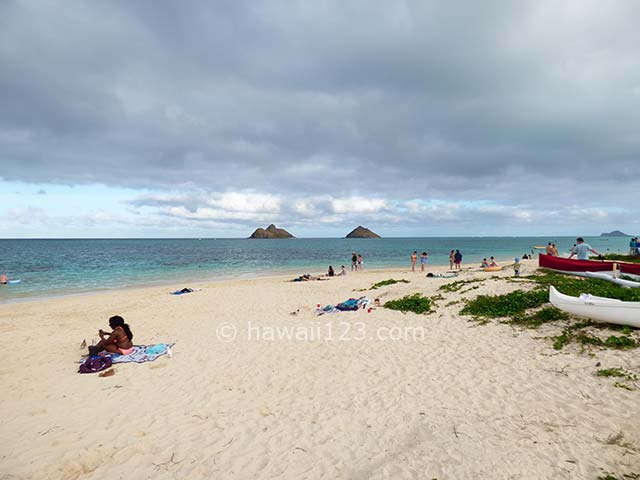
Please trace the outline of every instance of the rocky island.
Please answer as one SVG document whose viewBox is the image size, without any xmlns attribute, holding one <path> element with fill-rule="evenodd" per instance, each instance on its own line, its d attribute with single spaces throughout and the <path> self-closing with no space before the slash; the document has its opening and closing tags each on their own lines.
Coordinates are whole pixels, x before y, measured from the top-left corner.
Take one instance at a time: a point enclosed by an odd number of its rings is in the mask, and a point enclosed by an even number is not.
<svg viewBox="0 0 640 480">
<path fill-rule="evenodd" d="M 367 228 L 360 226 L 358 226 L 348 234 L 347 234 L 345 238 L 382 238 L 378 235 Z"/>
<path fill-rule="evenodd" d="M 615 230 L 611 232 L 606 233 L 608 232 L 601 233 L 600 237 L 627 237 L 631 236 L 618 230 Z"/>
<path fill-rule="evenodd" d="M 261 228 L 257 228 L 252 234 L 249 238 L 254 239 L 276 239 L 295 238 L 294 236 L 284 229 L 278 228 L 273 224 L 271 224 L 265 229 Z"/>
</svg>

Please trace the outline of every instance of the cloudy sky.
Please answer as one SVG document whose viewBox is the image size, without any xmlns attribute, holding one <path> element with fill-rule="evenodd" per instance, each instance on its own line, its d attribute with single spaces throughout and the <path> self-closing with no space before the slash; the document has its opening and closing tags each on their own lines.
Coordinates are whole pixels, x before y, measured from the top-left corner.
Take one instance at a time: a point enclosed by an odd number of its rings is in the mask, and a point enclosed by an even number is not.
<svg viewBox="0 0 640 480">
<path fill-rule="evenodd" d="M 242 237 L 273 221 L 298 236 L 341 236 L 360 223 L 386 236 L 510 235 L 588 235 L 615 228 L 639 233 L 640 174 L 640 2 L 634 1 L 380 1 L 87 1 L 1 0 L 0 13 L 0 237 Z"/>
</svg>

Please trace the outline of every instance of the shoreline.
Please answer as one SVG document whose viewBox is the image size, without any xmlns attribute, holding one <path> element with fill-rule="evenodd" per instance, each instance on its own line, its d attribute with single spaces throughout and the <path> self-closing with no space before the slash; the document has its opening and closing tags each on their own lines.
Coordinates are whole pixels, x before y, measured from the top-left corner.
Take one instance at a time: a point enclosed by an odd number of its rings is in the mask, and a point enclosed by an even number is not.
<svg viewBox="0 0 640 480">
<path fill-rule="evenodd" d="M 214 273 L 209 277 L 206 273 L 200 277 L 189 275 L 170 280 L 150 280 L 117 287 L 99 288 L 62 293 L 54 291 L 47 293 L 40 292 L 28 293 L 12 298 L 0 298 L 0 306 L 5 305 L 36 301 L 41 301 L 56 298 L 62 298 L 91 295 L 109 292 L 116 292 L 157 287 L 167 287 L 183 283 L 190 283 L 195 285 L 214 282 L 222 282 L 245 279 L 266 278 L 291 275 L 295 277 L 307 273 L 320 276 L 327 272 L 317 273 L 312 273 L 317 267 L 310 267 L 306 269 L 298 268 L 267 270 L 257 270 L 253 272 L 240 272 L 232 274 L 219 274 L 217 279 Z M 365 262 L 365 272 L 392 271 L 398 271 L 406 268 L 410 270 L 410 266 L 395 266 L 372 267 L 368 269 Z M 428 263 L 427 267 L 439 272 L 449 264 L 435 264 Z M 502 266 L 509 265 L 512 259 L 496 259 L 497 263 Z M 418 258 L 415 273 L 420 273 L 420 263 Z M 472 267 L 463 263 L 463 269 L 475 268 L 479 266 Z M 350 270 L 350 265 L 345 265 L 348 273 L 356 274 Z"/>
</svg>

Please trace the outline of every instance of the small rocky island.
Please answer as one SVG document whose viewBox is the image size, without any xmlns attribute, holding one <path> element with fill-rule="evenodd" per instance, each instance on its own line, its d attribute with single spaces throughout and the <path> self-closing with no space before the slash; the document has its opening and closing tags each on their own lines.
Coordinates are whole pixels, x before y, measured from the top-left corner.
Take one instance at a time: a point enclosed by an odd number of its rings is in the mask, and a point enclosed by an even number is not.
<svg viewBox="0 0 640 480">
<path fill-rule="evenodd" d="M 618 230 L 615 230 L 611 232 L 605 232 L 600 235 L 602 237 L 627 237 L 631 236 Z"/>
<path fill-rule="evenodd" d="M 294 236 L 284 229 L 278 228 L 273 224 L 271 224 L 265 229 L 261 228 L 257 228 L 252 234 L 249 238 L 254 239 L 276 239 L 295 238 Z"/>
<path fill-rule="evenodd" d="M 345 238 L 382 238 L 378 235 L 367 228 L 360 226 L 358 226 L 348 234 L 347 234 Z"/>
</svg>

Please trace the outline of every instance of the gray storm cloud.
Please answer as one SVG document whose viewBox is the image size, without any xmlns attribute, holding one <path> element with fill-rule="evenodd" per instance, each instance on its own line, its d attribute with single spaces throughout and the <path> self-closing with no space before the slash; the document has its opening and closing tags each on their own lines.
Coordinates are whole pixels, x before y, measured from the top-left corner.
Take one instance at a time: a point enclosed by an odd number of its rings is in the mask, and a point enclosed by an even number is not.
<svg viewBox="0 0 640 480">
<path fill-rule="evenodd" d="M 99 183 L 114 186 L 183 192 L 184 203 L 155 198 L 133 199 L 132 204 L 182 218 L 250 221 L 264 219 L 255 212 L 237 212 L 227 203 L 211 205 L 211 198 L 239 191 L 282 198 L 277 210 L 305 221 L 313 215 L 348 217 L 334 208 L 342 198 L 386 199 L 387 209 L 354 214 L 428 215 L 430 211 L 409 208 L 407 202 L 434 200 L 472 210 L 458 202 L 489 202 L 501 206 L 505 212 L 542 208 L 557 212 L 620 207 L 620 192 L 640 192 L 640 64 L 639 3 L 576 0 L 559 3 L 550 1 L 386 2 L 117 2 L 1 1 L 0 7 L 0 176 L 6 180 L 71 185 Z M 194 198 L 193 190 L 211 196 Z"/>
</svg>

